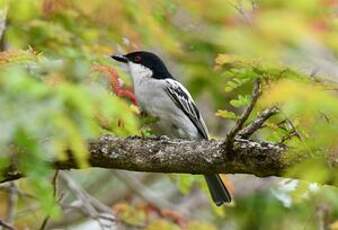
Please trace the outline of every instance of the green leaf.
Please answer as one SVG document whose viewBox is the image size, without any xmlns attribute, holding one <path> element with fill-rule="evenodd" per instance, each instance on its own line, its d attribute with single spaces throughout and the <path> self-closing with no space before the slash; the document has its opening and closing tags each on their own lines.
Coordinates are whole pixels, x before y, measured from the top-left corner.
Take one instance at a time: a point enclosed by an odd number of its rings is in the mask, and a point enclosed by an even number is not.
<svg viewBox="0 0 338 230">
<path fill-rule="evenodd" d="M 233 112 L 225 110 L 218 110 L 215 115 L 226 119 L 237 120 L 238 116 Z"/>
<path fill-rule="evenodd" d="M 233 106 L 238 108 L 244 106 L 248 105 L 250 102 L 251 97 L 248 95 L 242 96 L 244 95 L 239 95 L 237 99 L 232 99 L 229 103 Z"/>
</svg>

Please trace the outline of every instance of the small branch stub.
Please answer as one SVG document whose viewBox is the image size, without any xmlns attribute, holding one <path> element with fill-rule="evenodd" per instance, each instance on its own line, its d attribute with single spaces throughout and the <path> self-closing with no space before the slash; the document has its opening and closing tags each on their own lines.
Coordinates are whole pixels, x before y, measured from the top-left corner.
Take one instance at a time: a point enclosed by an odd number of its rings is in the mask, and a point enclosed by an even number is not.
<svg viewBox="0 0 338 230">
<path fill-rule="evenodd" d="M 236 136 L 242 129 L 245 123 L 249 117 L 260 95 L 260 81 L 261 80 L 257 79 L 254 86 L 252 94 L 252 99 L 250 103 L 245 109 L 237 121 L 235 125 L 229 132 L 226 137 L 226 139 L 224 143 L 224 149 L 225 147 L 227 153 L 231 153 L 233 146 L 233 142 Z"/>
</svg>

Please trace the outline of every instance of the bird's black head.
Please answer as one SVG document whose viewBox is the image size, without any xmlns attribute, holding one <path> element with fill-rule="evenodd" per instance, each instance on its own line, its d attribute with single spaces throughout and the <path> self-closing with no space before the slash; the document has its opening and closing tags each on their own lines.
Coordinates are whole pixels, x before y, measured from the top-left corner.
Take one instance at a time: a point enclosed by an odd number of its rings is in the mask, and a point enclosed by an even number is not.
<svg viewBox="0 0 338 230">
<path fill-rule="evenodd" d="M 125 55 L 113 55 L 112 58 L 117 61 L 124 63 L 129 63 L 131 62 L 135 64 L 139 64 L 151 70 L 153 74 L 152 77 L 158 79 L 160 79 L 173 78 L 171 74 L 170 74 L 162 60 L 156 55 L 150 52 L 142 51 L 135 51 L 137 52 L 132 52 Z"/>
</svg>

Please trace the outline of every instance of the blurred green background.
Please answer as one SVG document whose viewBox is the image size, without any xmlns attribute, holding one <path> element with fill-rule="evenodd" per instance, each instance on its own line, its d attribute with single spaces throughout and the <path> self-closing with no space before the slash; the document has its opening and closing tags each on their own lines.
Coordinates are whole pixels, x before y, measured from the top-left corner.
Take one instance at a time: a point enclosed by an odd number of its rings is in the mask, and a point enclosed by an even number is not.
<svg viewBox="0 0 338 230">
<path fill-rule="evenodd" d="M 5 169 L 14 160 L 28 177 L 15 182 L 0 184 L 0 218 L 20 229 L 105 229 L 98 216 L 101 212 L 91 212 L 81 206 L 78 189 L 86 191 L 87 195 L 106 208 L 113 210 L 119 220 L 110 229 L 178 229 L 338 229 L 338 172 L 327 168 L 325 163 L 328 158 L 336 161 L 338 153 L 338 60 L 338 0 L 210 0 L 206 1 L 132 0 L 0 0 L 0 168 Z M 88 167 L 86 141 L 108 133 L 123 137 L 131 135 L 149 135 L 149 131 L 129 99 L 116 96 L 111 89 L 112 71 L 116 71 L 124 87 L 131 87 L 130 77 L 109 56 L 114 53 L 125 53 L 137 50 L 153 51 L 163 58 L 174 76 L 187 87 L 195 99 L 214 138 L 223 138 L 249 100 L 253 81 L 258 78 L 263 79 L 263 94 L 255 110 L 254 115 L 270 105 L 278 105 L 283 112 L 267 123 L 255 138 L 279 142 L 292 131 L 297 131 L 297 136 L 285 142 L 289 147 L 288 158 L 307 154 L 316 158 L 291 169 L 287 176 L 295 176 L 305 179 L 300 181 L 280 178 L 258 178 L 248 175 L 230 175 L 222 177 L 234 195 L 234 203 L 222 208 L 215 208 L 209 199 L 205 185 L 199 176 L 150 174 L 98 169 L 86 169 L 64 173 L 60 177 L 56 196 L 51 182 L 54 172 L 45 161 L 52 159 L 65 159 L 64 149 L 72 149 L 80 166 Z"/>
</svg>

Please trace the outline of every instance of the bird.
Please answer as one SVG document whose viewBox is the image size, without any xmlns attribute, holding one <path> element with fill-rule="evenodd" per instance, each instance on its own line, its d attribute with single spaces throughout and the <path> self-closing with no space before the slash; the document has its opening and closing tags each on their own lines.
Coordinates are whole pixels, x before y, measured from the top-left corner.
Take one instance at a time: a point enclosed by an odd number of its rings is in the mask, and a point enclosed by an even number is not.
<svg viewBox="0 0 338 230">
<path fill-rule="evenodd" d="M 123 63 L 131 76 L 132 80 L 133 88 L 136 99 L 141 111 L 157 119 L 156 125 L 158 133 L 169 137 L 186 139 L 191 140 L 198 140 L 209 139 L 208 130 L 202 116 L 189 92 L 180 82 L 175 79 L 159 56 L 151 52 L 145 51 L 136 51 L 126 54 L 117 54 L 110 56 L 117 62 Z M 213 201 L 218 207 L 231 201 L 231 196 L 228 190 L 222 181 L 220 175 L 214 174 L 209 175 L 204 175 L 208 187 Z"/>
</svg>

